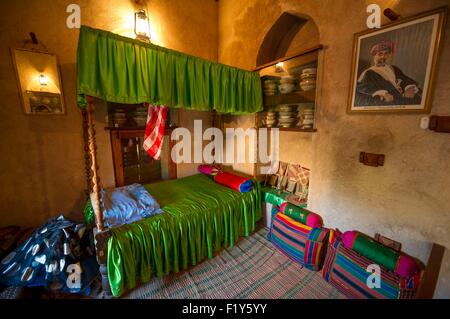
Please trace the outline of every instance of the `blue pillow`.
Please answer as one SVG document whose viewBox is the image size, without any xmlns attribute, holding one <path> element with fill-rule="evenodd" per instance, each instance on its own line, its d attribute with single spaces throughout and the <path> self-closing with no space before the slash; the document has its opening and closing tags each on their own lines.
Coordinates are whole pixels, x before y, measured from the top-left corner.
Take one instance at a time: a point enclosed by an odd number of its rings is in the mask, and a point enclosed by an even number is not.
<svg viewBox="0 0 450 319">
<path fill-rule="evenodd" d="M 163 212 L 157 202 L 141 184 L 134 184 L 112 189 L 102 189 L 101 194 L 101 198 L 104 210 L 103 211 L 104 225 L 108 227 L 116 227 L 124 224 L 128 224 Z"/>
</svg>

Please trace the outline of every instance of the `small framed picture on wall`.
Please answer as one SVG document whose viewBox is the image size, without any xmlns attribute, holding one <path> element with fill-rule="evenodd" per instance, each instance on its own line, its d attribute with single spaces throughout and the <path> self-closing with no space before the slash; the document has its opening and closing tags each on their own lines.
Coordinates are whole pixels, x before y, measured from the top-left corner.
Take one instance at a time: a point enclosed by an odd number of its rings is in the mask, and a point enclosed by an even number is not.
<svg viewBox="0 0 450 319">
<path fill-rule="evenodd" d="M 443 36 L 443 26 L 447 12 L 447 8 L 443 7 L 389 24 L 379 29 L 372 29 L 355 34 L 354 43 L 351 79 L 347 111 L 351 113 L 378 112 L 430 112 L 439 49 Z"/>
</svg>

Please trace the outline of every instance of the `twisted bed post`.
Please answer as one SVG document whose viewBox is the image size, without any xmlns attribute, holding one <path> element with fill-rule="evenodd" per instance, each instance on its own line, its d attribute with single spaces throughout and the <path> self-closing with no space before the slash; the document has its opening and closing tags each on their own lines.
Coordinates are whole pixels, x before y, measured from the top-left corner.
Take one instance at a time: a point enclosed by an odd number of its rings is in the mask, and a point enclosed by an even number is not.
<svg viewBox="0 0 450 319">
<path fill-rule="evenodd" d="M 101 213 L 100 206 L 99 186 L 100 180 L 98 174 L 98 169 L 96 153 L 97 148 L 96 143 L 96 139 L 95 135 L 96 133 L 93 120 L 94 106 L 93 98 L 89 96 L 86 97 L 87 103 L 87 109 L 88 131 L 89 150 L 91 167 L 92 189 L 93 195 L 91 198 L 92 205 L 94 209 L 96 221 L 97 229 L 102 232 L 104 228 L 103 217 Z"/>
<path fill-rule="evenodd" d="M 105 230 L 100 200 L 100 180 L 98 172 L 98 167 L 96 154 L 97 148 L 95 134 L 96 134 L 93 117 L 94 117 L 94 101 L 92 97 L 88 96 L 86 97 L 87 103 L 87 108 L 86 112 L 87 118 L 88 148 L 91 167 L 90 171 L 91 183 L 88 183 L 88 187 L 92 186 L 92 195 L 90 196 L 91 202 L 95 215 L 96 228 L 94 228 L 94 234 L 97 258 L 99 265 L 99 270 L 102 278 L 103 298 L 109 298 L 112 296 L 111 289 L 108 278 L 107 269 L 107 245 L 110 234 L 108 230 Z"/>
</svg>

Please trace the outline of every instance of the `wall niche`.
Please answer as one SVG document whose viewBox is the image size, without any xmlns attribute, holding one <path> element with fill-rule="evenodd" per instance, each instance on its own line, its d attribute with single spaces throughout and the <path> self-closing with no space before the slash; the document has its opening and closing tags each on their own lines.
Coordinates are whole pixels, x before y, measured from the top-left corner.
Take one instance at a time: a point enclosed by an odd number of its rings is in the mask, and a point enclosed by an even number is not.
<svg viewBox="0 0 450 319">
<path fill-rule="evenodd" d="M 291 12 L 283 12 L 267 33 L 259 49 L 256 64 L 258 66 L 263 65 L 303 50 L 319 45 L 319 31 L 314 21 L 308 16 Z"/>
</svg>

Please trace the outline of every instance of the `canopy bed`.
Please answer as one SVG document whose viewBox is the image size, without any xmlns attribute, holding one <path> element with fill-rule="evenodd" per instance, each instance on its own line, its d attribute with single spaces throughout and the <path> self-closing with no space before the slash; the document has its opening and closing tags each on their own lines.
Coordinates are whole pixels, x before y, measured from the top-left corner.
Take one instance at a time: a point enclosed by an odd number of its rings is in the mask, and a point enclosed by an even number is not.
<svg viewBox="0 0 450 319">
<path fill-rule="evenodd" d="M 261 218 L 260 183 L 255 180 L 253 191 L 240 193 L 220 185 L 203 175 L 196 175 L 180 179 L 143 185 L 160 204 L 165 213 L 118 227 L 109 228 L 105 225 L 102 210 L 100 178 L 98 172 L 97 150 L 93 117 L 94 98 L 116 103 L 164 105 L 173 108 L 233 114 L 252 114 L 262 110 L 262 95 L 259 74 L 195 57 L 137 40 L 127 38 L 105 31 L 82 26 L 80 30 L 77 55 L 77 102 L 83 113 L 85 130 L 88 185 L 90 196 L 85 209 L 86 220 L 95 224 L 96 250 L 105 293 L 119 296 L 127 289 L 133 288 L 138 280 L 148 281 L 152 275 L 162 276 L 172 271 L 176 272 L 199 262 L 205 257 L 209 258 L 222 247 L 233 245 L 240 236 L 249 236 L 254 230 L 256 221 Z"/>
</svg>

